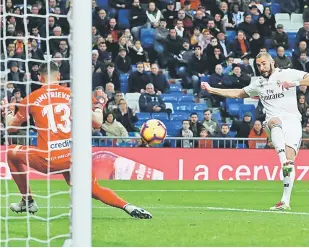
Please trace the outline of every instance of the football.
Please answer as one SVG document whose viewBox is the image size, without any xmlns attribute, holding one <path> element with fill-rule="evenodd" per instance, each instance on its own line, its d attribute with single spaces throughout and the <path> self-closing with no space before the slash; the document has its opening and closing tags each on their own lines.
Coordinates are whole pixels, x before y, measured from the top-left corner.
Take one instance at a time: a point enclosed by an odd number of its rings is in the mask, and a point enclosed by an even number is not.
<svg viewBox="0 0 309 248">
<path fill-rule="evenodd" d="M 140 134 L 143 141 L 150 145 L 155 145 L 163 143 L 164 139 L 165 140 L 167 133 L 166 127 L 165 127 L 164 123 L 159 120 L 155 119 L 151 119 L 151 120 L 146 121 L 142 126 L 140 130 Z"/>
</svg>

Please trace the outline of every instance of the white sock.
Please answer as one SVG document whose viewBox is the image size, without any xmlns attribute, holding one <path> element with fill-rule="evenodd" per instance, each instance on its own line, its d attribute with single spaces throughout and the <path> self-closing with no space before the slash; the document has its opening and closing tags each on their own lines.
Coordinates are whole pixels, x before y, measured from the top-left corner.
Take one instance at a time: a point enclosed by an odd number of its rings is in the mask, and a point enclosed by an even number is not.
<svg viewBox="0 0 309 248">
<path fill-rule="evenodd" d="M 287 160 L 285 152 L 285 143 L 284 136 L 283 134 L 281 125 L 275 124 L 271 129 L 271 139 L 274 146 L 278 154 L 280 161 L 281 165 L 282 165 L 287 162 Z"/>
<path fill-rule="evenodd" d="M 295 178 L 295 168 L 293 165 L 293 170 L 291 171 L 290 176 L 283 178 L 283 184 L 284 186 L 283 193 L 281 201 L 288 205 L 290 204 L 290 200 L 293 186 Z"/>
</svg>

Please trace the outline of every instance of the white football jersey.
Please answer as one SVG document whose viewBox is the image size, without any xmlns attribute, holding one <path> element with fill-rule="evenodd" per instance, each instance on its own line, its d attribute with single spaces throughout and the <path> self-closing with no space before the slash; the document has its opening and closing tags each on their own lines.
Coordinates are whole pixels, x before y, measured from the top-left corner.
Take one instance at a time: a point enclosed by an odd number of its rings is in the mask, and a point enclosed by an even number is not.
<svg viewBox="0 0 309 248">
<path fill-rule="evenodd" d="M 250 97 L 259 96 L 260 100 L 263 105 L 266 112 L 266 121 L 270 120 L 273 117 L 296 118 L 301 119 L 301 115 L 299 112 L 297 105 L 296 86 L 289 89 L 283 89 L 280 84 L 285 81 L 289 82 L 298 81 L 302 80 L 307 73 L 306 72 L 293 69 L 282 69 L 276 68 L 273 74 L 268 78 L 260 77 L 255 80 L 249 85 L 243 88 L 244 90 Z"/>
</svg>

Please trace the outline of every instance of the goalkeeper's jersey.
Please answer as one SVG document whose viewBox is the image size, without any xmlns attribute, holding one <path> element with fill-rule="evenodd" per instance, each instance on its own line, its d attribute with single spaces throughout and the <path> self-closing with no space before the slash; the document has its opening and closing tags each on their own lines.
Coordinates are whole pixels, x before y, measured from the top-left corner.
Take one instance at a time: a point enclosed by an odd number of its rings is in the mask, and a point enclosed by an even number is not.
<svg viewBox="0 0 309 248">
<path fill-rule="evenodd" d="M 38 153 L 45 159 L 55 163 L 61 163 L 70 160 L 70 150 L 72 142 L 71 139 L 71 112 L 70 107 L 71 93 L 70 88 L 61 86 L 55 84 L 53 85 L 46 85 L 33 92 L 20 102 L 18 113 L 15 115 L 20 119 L 26 121 L 28 116 L 32 114 L 38 133 L 38 138 L 37 149 L 39 149 Z"/>
</svg>

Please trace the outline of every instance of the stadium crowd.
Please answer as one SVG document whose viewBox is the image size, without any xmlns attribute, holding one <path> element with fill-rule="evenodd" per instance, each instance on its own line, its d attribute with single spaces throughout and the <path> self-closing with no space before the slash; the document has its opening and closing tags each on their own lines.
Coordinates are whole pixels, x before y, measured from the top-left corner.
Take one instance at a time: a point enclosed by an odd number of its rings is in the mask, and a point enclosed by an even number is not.
<svg viewBox="0 0 309 248">
<path fill-rule="evenodd" d="M 257 138 L 267 138 L 262 125 L 265 115 L 261 102 L 255 99 L 255 105 L 235 102 L 201 91 L 200 83 L 207 80 L 211 86 L 222 88 L 241 88 L 250 84 L 252 78 L 260 75 L 253 59 L 260 51 L 269 51 L 275 58 L 275 66 L 279 68 L 293 68 L 309 72 L 309 1 L 305 0 L 267 0 L 193 0 L 189 1 L 163 0 L 154 1 L 144 0 L 92 0 L 92 87 L 96 98 L 101 98 L 104 91 L 107 95 L 109 100 L 106 106 L 103 125 L 100 130 L 93 130 L 93 136 L 120 136 L 126 138 L 137 134 L 140 126 L 146 119 L 153 118 L 161 119 L 167 126 L 169 136 L 176 136 L 185 138 L 174 143 L 166 142 L 165 146 L 216 148 L 257 148 L 272 147 L 272 143 L 265 140 L 255 141 L 244 141 L 241 145 L 232 140 L 216 139 L 214 137 Z M 59 66 L 62 85 L 70 86 L 70 44 L 69 37 L 70 27 L 66 16 L 70 8 L 70 0 L 29 0 L 25 9 L 24 0 L 7 0 L 1 2 L 1 12 L 8 15 L 1 22 L 1 55 L 1 99 L 6 96 L 11 103 L 18 103 L 29 93 L 40 87 L 38 73 L 39 66 L 50 55 Z M 302 85 L 298 90 L 297 97 L 299 110 L 303 117 L 303 138 L 309 138 L 309 89 Z M 302 24 L 297 33 L 287 33 L 286 20 L 281 21 L 275 16 L 279 13 L 287 13 L 289 19 L 295 12 L 300 15 Z M 190 140 L 191 137 L 211 137 L 215 139 Z M 303 141 L 303 148 L 309 148 L 309 142 Z M 129 143 L 118 139 L 115 144 Z M 24 135 L 27 131 L 21 130 L 17 135 Z M 1 123 L 2 131 L 5 123 Z M 25 35 L 30 38 L 24 39 Z"/>
</svg>

